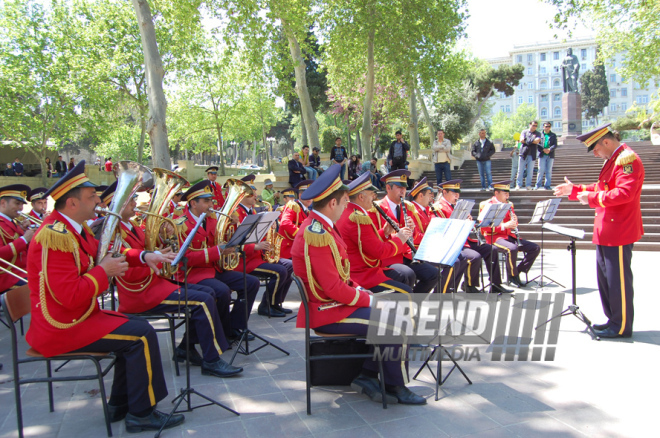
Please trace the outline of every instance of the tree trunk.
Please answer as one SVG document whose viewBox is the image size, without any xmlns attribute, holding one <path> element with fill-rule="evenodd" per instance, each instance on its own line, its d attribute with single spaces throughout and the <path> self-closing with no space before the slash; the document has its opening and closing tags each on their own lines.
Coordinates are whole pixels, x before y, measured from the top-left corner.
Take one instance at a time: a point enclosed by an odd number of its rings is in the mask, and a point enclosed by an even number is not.
<svg viewBox="0 0 660 438">
<path fill-rule="evenodd" d="M 300 111 L 300 122 L 302 137 L 302 142 L 301 149 L 303 145 L 308 145 L 308 137 L 305 122 L 304 115 L 302 109 Z"/>
<path fill-rule="evenodd" d="M 224 145 L 222 139 L 222 128 L 218 125 L 216 125 L 217 136 L 218 146 L 218 150 L 220 158 L 220 165 L 221 175 L 225 175 L 224 149 Z"/>
<path fill-rule="evenodd" d="M 143 159 L 143 155 L 145 138 L 146 134 L 146 121 L 144 115 L 141 115 L 140 122 L 141 131 L 140 140 L 138 145 L 137 156 L 137 162 L 142 165 Z"/>
<path fill-rule="evenodd" d="M 371 113 L 374 95 L 375 70 L 374 53 L 375 30 L 373 28 L 368 35 L 368 59 L 366 83 L 365 95 L 363 107 L 363 120 L 361 132 L 362 136 L 361 143 L 365 155 L 371 156 L 371 142 L 373 134 Z"/>
<path fill-rule="evenodd" d="M 147 94 L 149 106 L 149 117 L 146 129 L 150 137 L 153 161 L 153 166 L 167 169 L 171 169 L 166 121 L 166 113 L 167 103 L 162 84 L 164 73 L 161 57 L 158 49 L 151 11 L 147 0 L 132 0 L 140 30 L 147 83 Z"/>
<path fill-rule="evenodd" d="M 417 94 L 418 98 L 426 122 L 430 137 L 430 144 L 432 145 L 434 140 L 436 137 L 436 132 L 432 122 L 427 108 L 423 97 L 421 94 Z"/>
<path fill-rule="evenodd" d="M 301 114 L 304 114 L 306 129 L 308 137 L 310 149 L 320 146 L 318 133 L 319 125 L 316 119 L 309 94 L 306 79 L 306 65 L 297 39 L 284 20 L 282 20 L 282 26 L 288 41 L 290 52 L 294 66 L 295 77 L 296 81 L 295 90 L 299 98 L 301 110 Z"/>
<path fill-rule="evenodd" d="M 411 149 L 411 154 L 413 159 L 418 158 L 419 148 L 418 119 L 416 104 L 415 89 L 415 79 L 411 77 L 410 81 L 409 92 L 409 105 L 410 119 L 408 128 L 410 137 Z"/>
<path fill-rule="evenodd" d="M 357 122 L 356 124 L 356 144 L 360 154 L 364 156 L 362 157 L 367 157 L 367 155 L 365 154 L 363 154 L 363 149 L 361 143 L 359 130 L 357 128 Z M 357 121 L 357 114 L 356 116 L 356 123 Z M 371 158 L 370 156 L 369 159 Z"/>
</svg>

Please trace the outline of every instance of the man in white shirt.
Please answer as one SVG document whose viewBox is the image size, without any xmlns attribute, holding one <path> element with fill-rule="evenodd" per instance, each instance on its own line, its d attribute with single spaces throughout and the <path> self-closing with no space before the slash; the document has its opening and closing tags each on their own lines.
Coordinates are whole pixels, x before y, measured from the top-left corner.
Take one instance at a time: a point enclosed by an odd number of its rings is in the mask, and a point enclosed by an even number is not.
<svg viewBox="0 0 660 438">
<path fill-rule="evenodd" d="M 451 180 L 451 142 L 445 138 L 445 132 L 440 128 L 437 132 L 437 138 L 433 143 L 432 147 L 433 153 L 433 161 L 435 169 L 437 185 L 442 184 L 442 176 L 445 175 L 445 181 Z"/>
</svg>

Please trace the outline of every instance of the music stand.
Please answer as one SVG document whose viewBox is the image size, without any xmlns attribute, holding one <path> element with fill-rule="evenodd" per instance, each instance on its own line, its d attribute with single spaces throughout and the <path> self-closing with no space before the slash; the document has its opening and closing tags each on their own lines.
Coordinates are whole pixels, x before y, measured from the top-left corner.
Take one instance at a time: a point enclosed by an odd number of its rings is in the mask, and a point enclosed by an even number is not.
<svg viewBox="0 0 660 438">
<path fill-rule="evenodd" d="M 491 267 L 490 272 L 493 272 L 495 260 L 494 256 L 495 250 L 493 237 L 495 228 L 501 224 L 508 211 L 510 210 L 511 204 L 507 203 L 499 203 L 495 204 L 487 204 L 479 214 L 479 218 L 480 222 L 479 227 L 491 227 L 491 255 L 490 259 Z M 488 294 L 492 293 L 493 283 L 491 280 Z M 502 295 L 501 291 L 498 295 Z M 485 243 L 488 243 L 487 238 Z"/>
<path fill-rule="evenodd" d="M 178 254 L 171 263 L 172 267 L 176 267 L 181 263 L 183 268 L 184 276 L 184 322 L 186 333 L 185 339 L 186 345 L 186 387 L 181 389 L 181 393 L 173 399 L 174 406 L 161 427 L 155 434 L 155 438 L 159 437 L 168 421 L 175 413 L 182 412 L 189 412 L 195 409 L 207 406 L 216 405 L 239 416 L 241 414 L 226 406 L 197 391 L 191 387 L 190 376 L 190 359 L 189 355 L 190 349 L 190 329 L 189 325 L 190 315 L 190 309 L 188 305 L 188 277 L 187 260 L 185 254 L 194 236 L 198 230 L 206 216 L 204 212 L 199 218 L 196 225 L 191 231 L 181 247 Z M 193 407 L 191 403 L 191 396 L 194 394 L 208 401 L 208 403 Z M 187 409 L 180 411 L 176 411 L 185 398 L 187 405 Z"/>
<path fill-rule="evenodd" d="M 467 220 L 469 216 L 473 206 L 475 204 L 475 200 L 463 199 L 459 199 L 455 206 L 449 219 Z"/>
<path fill-rule="evenodd" d="M 474 225 L 473 221 L 465 220 L 432 218 L 417 251 L 413 259 L 430 263 L 438 266 L 438 284 L 435 292 L 441 293 L 442 287 L 442 269 L 455 264 Z M 457 362 L 439 340 L 438 344 L 413 377 L 414 380 L 425 367 L 429 369 L 436 383 L 435 401 L 438 401 L 439 388 L 449 377 L 455 369 L 459 370 L 470 385 L 472 382 Z M 442 354 L 437 363 L 436 375 L 434 374 L 428 363 L 438 349 L 442 349 L 454 364 L 446 376 L 442 378 L 441 372 Z"/>
<path fill-rule="evenodd" d="M 544 274 L 544 228 L 545 223 L 550 222 L 554 217 L 558 209 L 558 207 L 561 201 L 561 198 L 554 198 L 543 201 L 539 201 L 536 206 L 532 217 L 529 223 L 531 224 L 540 222 L 542 226 L 541 227 L 542 240 L 541 249 L 541 274 L 528 282 L 535 281 L 537 282 L 537 286 L 536 290 L 544 288 L 543 279 L 545 278 L 549 280 L 549 283 L 555 283 L 564 289 L 564 286 Z"/>
<path fill-rule="evenodd" d="M 252 215 L 248 215 L 238 227 L 228 242 L 222 247 L 242 247 L 247 244 L 258 244 L 262 240 L 279 216 L 279 212 L 263 212 Z M 243 277 L 246 327 L 243 331 L 237 343 L 237 347 L 228 363 L 232 364 L 239 352 L 245 355 L 249 355 L 267 346 L 271 346 L 284 353 L 288 356 L 290 353 L 282 348 L 257 334 L 249 329 L 249 315 L 247 291 L 246 254 L 244 250 L 240 250 L 241 257 L 243 261 Z M 248 338 L 250 334 L 265 343 L 250 351 Z M 244 341 L 246 346 L 241 346 Z"/>
<path fill-rule="evenodd" d="M 535 328 L 535 330 L 548 323 L 554 319 L 569 315 L 573 315 L 585 324 L 595 340 L 600 340 L 600 337 L 596 334 L 591 322 L 584 313 L 580 310 L 576 300 L 576 239 L 583 239 L 585 234 L 584 230 L 578 230 L 547 223 L 542 226 L 555 233 L 569 237 L 570 243 L 566 250 L 571 251 L 572 261 L 572 302 L 566 309 Z"/>
</svg>

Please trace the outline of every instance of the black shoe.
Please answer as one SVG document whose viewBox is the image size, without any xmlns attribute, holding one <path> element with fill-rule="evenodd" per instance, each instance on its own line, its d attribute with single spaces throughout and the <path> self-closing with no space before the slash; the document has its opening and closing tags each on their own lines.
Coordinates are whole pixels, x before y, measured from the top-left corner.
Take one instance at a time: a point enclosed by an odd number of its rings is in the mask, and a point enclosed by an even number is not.
<svg viewBox="0 0 660 438">
<path fill-rule="evenodd" d="M 606 329 L 610 326 L 610 322 L 608 321 L 607 323 L 603 324 L 593 324 L 592 327 L 595 331 L 602 331 Z"/>
<path fill-rule="evenodd" d="M 129 433 L 136 433 L 147 430 L 160 430 L 160 428 L 166 429 L 174 427 L 183 423 L 185 419 L 184 414 L 174 414 L 166 424 L 167 414 L 154 410 L 152 413 L 145 417 L 137 417 L 129 413 L 126 416 L 125 421 L 126 431 Z"/>
<path fill-rule="evenodd" d="M 509 282 L 518 288 L 524 288 L 525 286 L 525 285 L 520 279 L 519 275 L 514 276 L 516 277 L 511 277 L 509 280 Z"/>
<path fill-rule="evenodd" d="M 354 379 L 350 386 L 359 394 L 365 394 L 373 401 L 382 403 L 382 394 L 379 380 L 377 378 L 369 377 L 361 374 Z M 386 394 L 386 402 L 389 404 L 393 404 L 397 403 L 397 398 L 392 395 Z"/>
<path fill-rule="evenodd" d="M 194 366 L 202 366 L 203 360 L 202 356 L 199 353 L 192 345 L 189 352 L 190 364 Z M 186 350 L 180 347 L 176 347 L 175 352 L 175 360 L 185 363 L 186 357 Z"/>
<path fill-rule="evenodd" d="M 226 362 L 221 358 L 217 361 L 212 363 L 204 361 L 202 365 L 202 375 L 210 375 L 218 377 L 228 377 L 236 375 L 243 371 L 243 367 L 236 367 Z"/>
<path fill-rule="evenodd" d="M 466 285 L 465 288 L 465 292 L 468 293 L 478 293 L 482 292 L 475 286 L 472 286 Z"/>
<path fill-rule="evenodd" d="M 502 285 L 493 284 L 492 289 L 493 292 L 496 293 L 512 293 L 513 291 L 509 289 L 504 288 Z"/>
<path fill-rule="evenodd" d="M 108 407 L 109 415 L 110 422 L 115 422 L 119 421 L 123 419 L 127 416 L 128 412 L 128 403 L 116 406 L 108 403 Z"/>
<path fill-rule="evenodd" d="M 390 387 L 387 391 L 387 395 L 390 396 L 396 397 L 399 404 L 418 405 L 423 405 L 427 403 L 426 399 L 416 394 L 410 390 L 405 386 L 396 386 Z"/>
<path fill-rule="evenodd" d="M 272 306 L 270 308 L 270 314 L 268 307 L 262 303 L 262 304 L 259 305 L 258 310 L 258 314 L 263 316 L 278 317 L 284 317 L 285 313 L 278 310 Z"/>
<path fill-rule="evenodd" d="M 614 327 L 610 326 L 609 327 L 603 330 L 595 330 L 595 333 L 598 337 L 603 338 L 629 338 L 633 335 L 631 334 L 619 334 L 619 333 Z"/>
<path fill-rule="evenodd" d="M 291 309 L 283 308 L 281 304 L 276 304 L 278 305 L 273 305 L 272 304 L 271 309 L 275 309 L 286 314 L 291 314 L 293 311 Z"/>
<path fill-rule="evenodd" d="M 228 337 L 228 338 L 231 342 L 235 342 L 239 340 L 241 338 L 243 331 L 239 329 L 232 329 L 231 333 Z M 255 340 L 255 336 L 250 332 L 247 337 L 248 342 L 249 341 L 253 341 Z"/>
</svg>

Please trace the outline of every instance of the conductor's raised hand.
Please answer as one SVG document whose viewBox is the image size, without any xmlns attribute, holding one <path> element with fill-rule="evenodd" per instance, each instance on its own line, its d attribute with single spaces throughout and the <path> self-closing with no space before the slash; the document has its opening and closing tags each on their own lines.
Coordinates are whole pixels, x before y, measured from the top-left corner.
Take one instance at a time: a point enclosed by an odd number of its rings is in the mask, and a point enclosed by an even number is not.
<svg viewBox="0 0 660 438">
<path fill-rule="evenodd" d="M 558 197 L 570 195 L 573 189 L 574 184 L 566 177 L 564 177 L 565 183 L 560 185 L 556 186 L 554 191 L 554 195 Z"/>
<path fill-rule="evenodd" d="M 128 270 L 129 266 L 124 256 L 115 257 L 111 254 L 107 254 L 99 264 L 105 271 L 108 277 L 121 277 Z"/>
</svg>

